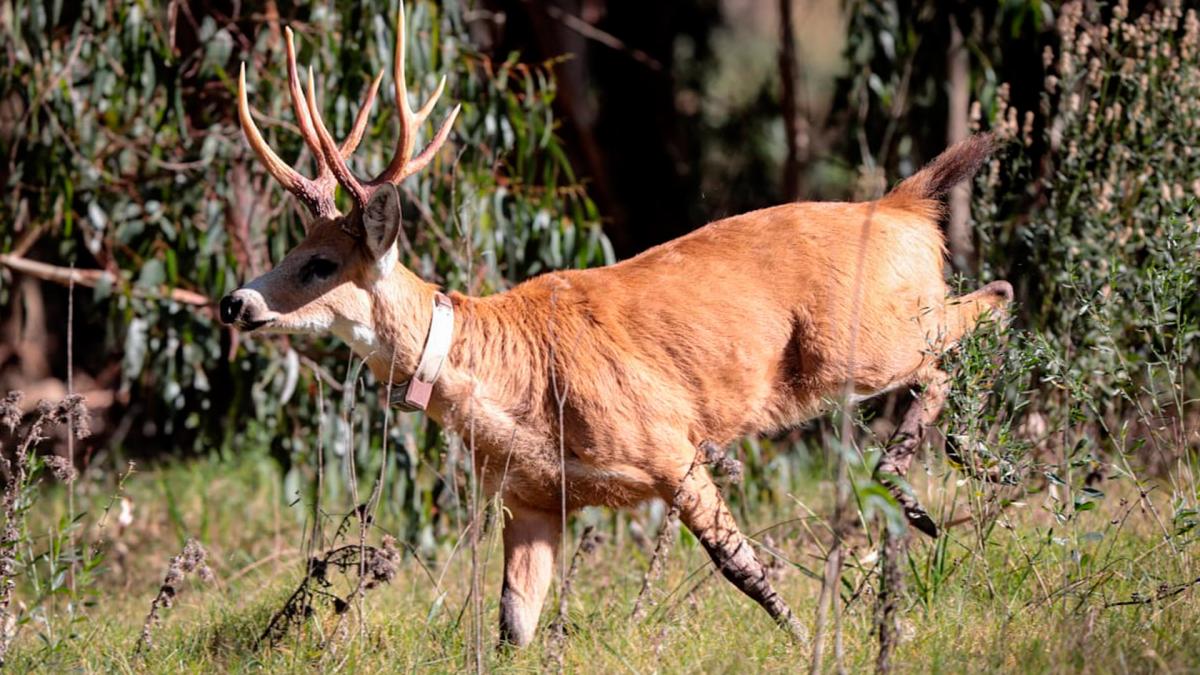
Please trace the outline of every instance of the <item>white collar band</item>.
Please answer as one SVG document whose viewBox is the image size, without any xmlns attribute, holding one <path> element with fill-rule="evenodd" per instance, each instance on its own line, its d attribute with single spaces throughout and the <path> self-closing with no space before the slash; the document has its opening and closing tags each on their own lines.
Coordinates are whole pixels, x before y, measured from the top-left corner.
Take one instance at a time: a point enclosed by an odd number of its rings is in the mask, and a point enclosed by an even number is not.
<svg viewBox="0 0 1200 675">
<path fill-rule="evenodd" d="M 449 297 L 438 291 L 433 298 L 433 310 L 424 347 L 412 379 L 393 388 L 390 399 L 392 405 L 406 411 L 424 411 L 428 406 L 434 386 L 449 352 L 453 337 L 454 319 L 453 305 Z"/>
</svg>

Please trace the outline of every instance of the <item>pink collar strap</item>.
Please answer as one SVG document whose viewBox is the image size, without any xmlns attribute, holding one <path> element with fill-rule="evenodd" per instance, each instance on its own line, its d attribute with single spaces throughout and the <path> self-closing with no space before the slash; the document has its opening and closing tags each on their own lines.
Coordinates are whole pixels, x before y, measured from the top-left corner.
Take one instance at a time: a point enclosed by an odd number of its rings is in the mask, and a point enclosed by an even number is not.
<svg viewBox="0 0 1200 675">
<path fill-rule="evenodd" d="M 449 297 L 438 291 L 433 298 L 433 310 L 424 347 L 416 369 L 411 379 L 393 388 L 390 399 L 391 405 L 406 411 L 423 411 L 427 409 L 434 386 L 449 352 L 453 337 L 454 319 L 453 305 Z"/>
</svg>

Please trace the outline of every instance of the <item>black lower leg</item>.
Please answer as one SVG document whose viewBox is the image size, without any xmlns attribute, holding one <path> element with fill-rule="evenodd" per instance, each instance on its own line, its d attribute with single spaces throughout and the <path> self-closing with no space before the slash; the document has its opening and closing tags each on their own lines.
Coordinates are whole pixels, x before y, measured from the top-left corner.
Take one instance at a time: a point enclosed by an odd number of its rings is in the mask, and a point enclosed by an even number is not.
<svg viewBox="0 0 1200 675">
<path fill-rule="evenodd" d="M 936 538 L 939 530 L 933 520 L 912 494 L 904 489 L 894 478 L 905 478 L 915 453 L 923 438 L 925 412 L 921 396 L 919 394 L 911 403 L 900 425 L 891 437 L 875 470 L 875 477 L 885 486 L 900 505 L 911 525 L 928 536 Z"/>
<path fill-rule="evenodd" d="M 701 542 L 723 576 L 745 594 L 761 605 L 780 626 L 786 630 L 799 642 L 806 642 L 808 638 L 807 631 L 769 582 L 765 569 L 746 540 L 740 534 L 730 538 L 737 541 L 724 541 L 702 536 Z"/>
</svg>

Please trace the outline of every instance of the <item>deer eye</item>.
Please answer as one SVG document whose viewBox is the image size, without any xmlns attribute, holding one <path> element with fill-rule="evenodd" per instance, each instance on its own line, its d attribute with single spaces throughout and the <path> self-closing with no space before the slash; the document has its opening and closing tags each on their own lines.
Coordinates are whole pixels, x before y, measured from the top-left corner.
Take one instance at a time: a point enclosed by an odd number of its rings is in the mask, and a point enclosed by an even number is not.
<svg viewBox="0 0 1200 675">
<path fill-rule="evenodd" d="M 305 263 L 300 272 L 301 282 L 307 284 L 315 280 L 323 280 L 332 276 L 337 269 L 338 265 L 336 262 L 320 257 L 314 257 Z"/>
</svg>

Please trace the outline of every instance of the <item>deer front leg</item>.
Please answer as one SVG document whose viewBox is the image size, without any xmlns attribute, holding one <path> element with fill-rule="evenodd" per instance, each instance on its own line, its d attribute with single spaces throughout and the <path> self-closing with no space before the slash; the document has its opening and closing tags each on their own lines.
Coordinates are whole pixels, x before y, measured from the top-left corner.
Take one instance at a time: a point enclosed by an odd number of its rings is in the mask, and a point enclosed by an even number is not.
<svg viewBox="0 0 1200 675">
<path fill-rule="evenodd" d="M 500 643 L 522 647 L 530 643 L 536 631 L 541 609 L 552 577 L 555 558 L 561 537 L 561 519 L 558 514 L 507 505 L 512 516 L 505 522 L 503 533 L 504 551 L 504 578 L 500 611 Z"/>
<path fill-rule="evenodd" d="M 925 429 L 935 422 L 945 403 L 948 392 L 948 378 L 941 370 L 935 370 L 932 376 L 927 379 L 924 389 L 911 402 L 900 425 L 892 435 L 875 470 L 875 478 L 885 486 L 901 506 L 911 525 L 928 536 L 936 538 L 938 534 L 937 525 L 911 493 L 905 490 L 893 478 L 905 479 L 916 451 L 924 437 Z"/>
<path fill-rule="evenodd" d="M 741 591 L 762 606 L 780 627 L 787 631 L 798 643 L 807 643 L 808 632 L 769 582 L 765 568 L 758 559 L 751 545 L 741 532 L 715 484 L 704 466 L 696 464 L 678 485 L 670 488 L 664 498 L 675 499 L 680 511 L 680 519 L 699 540 L 722 575 Z"/>
</svg>

